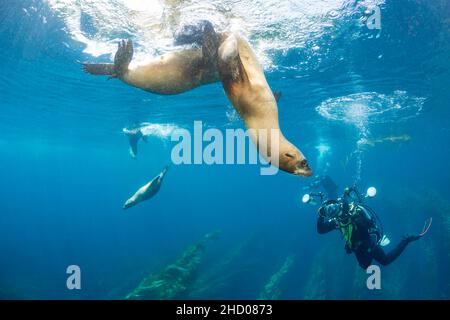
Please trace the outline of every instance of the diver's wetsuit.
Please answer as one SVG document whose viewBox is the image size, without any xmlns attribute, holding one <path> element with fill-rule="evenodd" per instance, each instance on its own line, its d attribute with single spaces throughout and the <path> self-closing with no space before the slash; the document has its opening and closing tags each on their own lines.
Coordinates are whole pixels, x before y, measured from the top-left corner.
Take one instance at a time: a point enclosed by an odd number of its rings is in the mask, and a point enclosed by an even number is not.
<svg viewBox="0 0 450 320">
<path fill-rule="evenodd" d="M 419 238 L 415 236 L 409 236 L 404 238 L 393 250 L 388 253 L 385 252 L 379 242 L 380 237 L 381 235 L 370 232 L 370 223 L 365 219 L 353 219 L 353 231 L 351 235 L 351 247 L 350 249 L 347 243 L 346 248 L 348 253 L 354 252 L 361 268 L 367 269 L 371 264 L 373 259 L 374 259 L 384 266 L 389 264 L 396 260 L 407 246 L 411 242 Z M 339 225 L 336 218 L 328 218 L 330 217 L 337 217 L 342 210 L 341 204 L 335 203 L 322 206 L 319 210 L 323 210 L 319 216 L 317 226 L 318 233 L 322 234 L 327 233 L 333 230 L 339 229 Z"/>
</svg>

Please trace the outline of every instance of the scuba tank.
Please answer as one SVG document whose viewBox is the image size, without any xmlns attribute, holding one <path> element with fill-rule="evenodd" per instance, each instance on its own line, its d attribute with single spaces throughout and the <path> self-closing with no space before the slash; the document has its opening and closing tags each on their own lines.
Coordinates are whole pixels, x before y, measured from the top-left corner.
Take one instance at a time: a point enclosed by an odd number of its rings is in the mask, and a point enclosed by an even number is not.
<svg viewBox="0 0 450 320">
<path fill-rule="evenodd" d="M 378 244 L 383 245 L 389 244 L 389 240 L 384 234 L 381 222 L 374 210 L 362 202 L 364 198 L 374 198 L 377 192 L 376 188 L 372 187 L 368 188 L 365 195 L 359 193 L 356 187 L 349 187 L 345 189 L 342 197 L 336 200 L 330 200 L 324 201 L 319 209 L 319 214 L 325 216 L 336 221 L 337 227 L 340 231 L 346 243 L 346 251 L 349 253 L 358 246 L 358 243 L 352 243 L 352 237 L 354 232 L 361 228 L 366 229 L 369 234 L 371 247 Z M 320 197 L 320 200 L 323 200 L 323 194 L 319 193 L 314 194 L 312 193 L 303 196 L 302 201 L 306 203 L 316 204 L 315 199 Z M 340 210 L 325 210 L 331 205 L 334 207 L 339 205 Z M 334 211 L 331 217 L 329 211 Z"/>
</svg>

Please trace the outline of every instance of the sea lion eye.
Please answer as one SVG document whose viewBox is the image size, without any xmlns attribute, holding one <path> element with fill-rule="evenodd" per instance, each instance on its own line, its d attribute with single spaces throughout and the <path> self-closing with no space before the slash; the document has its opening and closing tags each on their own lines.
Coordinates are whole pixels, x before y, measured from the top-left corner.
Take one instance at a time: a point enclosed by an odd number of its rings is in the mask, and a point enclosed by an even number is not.
<svg viewBox="0 0 450 320">
<path fill-rule="evenodd" d="M 308 161 L 305 159 L 301 161 L 300 164 L 301 167 L 307 167 L 308 165 Z"/>
</svg>

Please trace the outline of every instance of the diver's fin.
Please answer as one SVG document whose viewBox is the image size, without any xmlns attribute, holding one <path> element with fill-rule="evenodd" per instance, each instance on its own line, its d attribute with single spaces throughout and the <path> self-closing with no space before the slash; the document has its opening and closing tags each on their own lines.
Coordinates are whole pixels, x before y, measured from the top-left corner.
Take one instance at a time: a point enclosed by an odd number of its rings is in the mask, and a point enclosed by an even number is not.
<svg viewBox="0 0 450 320">
<path fill-rule="evenodd" d="M 113 76 L 114 74 L 114 64 L 112 63 L 88 63 L 80 62 L 83 66 L 83 70 L 87 73 L 94 75 L 109 75 Z"/>
<path fill-rule="evenodd" d="M 272 91 L 275 99 L 277 103 L 278 103 L 282 95 L 282 92 L 280 91 Z"/>
<path fill-rule="evenodd" d="M 425 235 L 428 231 L 430 228 L 432 224 L 432 217 L 431 217 L 425 221 L 424 226 L 421 233 L 418 235 L 421 237 Z"/>
</svg>

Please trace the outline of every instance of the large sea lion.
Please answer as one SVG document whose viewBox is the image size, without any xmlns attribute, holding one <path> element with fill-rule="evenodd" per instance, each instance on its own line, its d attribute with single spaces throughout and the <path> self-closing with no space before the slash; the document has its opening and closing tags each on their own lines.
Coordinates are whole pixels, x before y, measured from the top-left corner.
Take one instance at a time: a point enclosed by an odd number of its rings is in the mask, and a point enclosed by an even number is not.
<svg viewBox="0 0 450 320">
<path fill-rule="evenodd" d="M 176 43 L 181 44 L 193 43 L 201 45 L 201 47 L 169 53 L 146 65 L 129 68 L 133 53 L 133 46 L 131 41 L 121 41 L 113 63 L 101 64 L 83 63 L 86 72 L 97 75 L 109 75 L 113 78 L 119 78 L 129 84 L 148 91 L 159 94 L 175 94 L 185 92 L 201 85 L 221 80 L 225 90 L 234 107 L 241 116 L 250 132 L 253 141 L 257 146 L 261 154 L 274 165 L 285 171 L 298 175 L 310 176 L 311 172 L 307 161 L 301 152 L 283 136 L 279 128 L 277 100 L 281 93 L 273 93 L 255 56 L 247 42 L 238 36 L 227 33 L 216 33 L 211 23 L 203 20 L 199 25 L 184 28 L 176 37 Z M 280 134 L 277 143 L 279 153 L 272 150 L 273 142 L 271 138 L 272 131 L 276 131 Z M 267 144 L 261 142 L 259 138 L 264 130 L 267 134 Z M 251 134 L 252 130 L 256 131 L 255 135 Z"/>
<path fill-rule="evenodd" d="M 190 44 L 195 44 L 201 46 L 188 49 L 167 53 L 152 61 L 146 64 L 142 64 L 131 67 L 129 65 L 133 56 L 133 45 L 131 40 L 122 40 L 119 44 L 113 63 L 82 63 L 86 72 L 96 75 L 108 75 L 112 78 L 118 78 L 128 84 L 153 93 L 162 94 L 178 94 L 192 89 L 202 85 L 219 81 L 217 69 L 217 49 L 219 45 L 220 35 L 216 33 L 211 23 L 207 21 L 203 21 L 190 28 L 187 26 L 181 29 L 175 36 L 175 44 L 179 45 Z"/>
<path fill-rule="evenodd" d="M 273 160 L 277 160 L 279 169 L 301 176 L 311 176 L 312 172 L 304 155 L 291 143 L 285 138 L 279 128 L 278 111 L 276 99 L 267 82 L 262 69 L 247 41 L 235 34 L 229 34 L 219 48 L 218 59 L 219 75 L 226 93 L 229 99 L 244 121 L 247 128 L 254 130 L 255 134 L 251 135 L 253 141 L 257 146 L 261 154 L 274 165 Z M 271 141 L 271 134 L 274 130 L 278 135 L 278 141 Z M 264 142 L 259 140 L 262 132 L 268 139 Z M 278 155 L 271 147 L 277 142 Z"/>
<path fill-rule="evenodd" d="M 108 75 L 109 79 L 118 78 L 128 84 L 152 93 L 167 95 L 182 93 L 203 85 L 220 81 L 217 66 L 217 51 L 220 44 L 229 36 L 224 33 L 216 33 L 210 21 L 201 21 L 197 24 L 183 26 L 175 35 L 175 45 L 189 45 L 193 44 L 198 47 L 167 53 L 145 64 L 140 64 L 130 67 L 133 56 L 133 44 L 131 40 L 120 40 L 114 59 L 114 63 L 94 63 L 82 62 L 83 67 L 86 72 L 93 75 Z M 273 92 L 277 101 L 281 96 L 281 92 Z"/>
<path fill-rule="evenodd" d="M 165 167 L 161 173 L 146 184 L 140 188 L 138 190 L 134 195 L 127 200 L 123 206 L 123 209 L 127 209 L 153 197 L 156 193 L 157 194 L 161 186 L 164 177 L 169 167 Z"/>
</svg>

